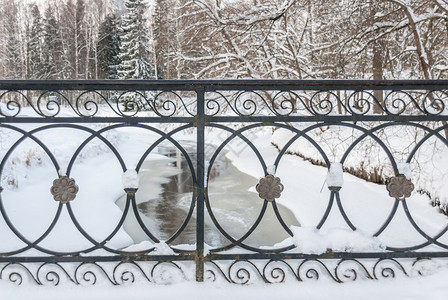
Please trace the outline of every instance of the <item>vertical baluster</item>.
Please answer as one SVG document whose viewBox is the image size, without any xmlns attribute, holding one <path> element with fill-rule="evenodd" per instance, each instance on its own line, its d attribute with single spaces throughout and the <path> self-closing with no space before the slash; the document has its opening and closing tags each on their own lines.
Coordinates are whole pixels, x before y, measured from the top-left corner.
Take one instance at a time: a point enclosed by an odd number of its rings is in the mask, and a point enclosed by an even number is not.
<svg viewBox="0 0 448 300">
<path fill-rule="evenodd" d="M 204 97 L 205 91 L 203 87 L 197 90 L 197 114 L 196 118 L 197 138 L 197 214 L 197 219 L 196 230 L 197 234 L 196 241 L 197 245 L 196 252 L 196 280 L 200 282 L 204 281 L 204 195 L 205 159 L 204 155 L 205 141 L 205 133 L 204 129 L 205 125 L 204 106 Z"/>
</svg>

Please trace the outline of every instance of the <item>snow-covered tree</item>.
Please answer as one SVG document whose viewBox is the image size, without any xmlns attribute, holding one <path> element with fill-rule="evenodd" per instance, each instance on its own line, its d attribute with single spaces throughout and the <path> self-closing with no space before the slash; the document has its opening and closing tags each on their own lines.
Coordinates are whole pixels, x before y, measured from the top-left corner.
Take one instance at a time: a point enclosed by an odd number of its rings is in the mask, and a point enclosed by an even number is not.
<svg viewBox="0 0 448 300">
<path fill-rule="evenodd" d="M 23 45 L 20 38 L 21 31 L 20 33 L 19 18 L 20 12 L 16 1 L 4 2 L 4 21 L 2 25 L 2 31 L 4 48 L 3 49 L 4 59 L 3 63 L 6 69 L 5 72 L 5 77 L 11 79 L 17 79 L 21 78 L 25 75 L 24 68 L 24 60 Z"/>
<path fill-rule="evenodd" d="M 43 26 L 40 11 L 37 5 L 33 4 L 31 7 L 31 16 L 32 18 L 30 27 L 28 30 L 27 57 L 27 73 L 26 78 L 33 79 L 41 79 L 43 75 L 42 47 L 43 34 Z"/>
<path fill-rule="evenodd" d="M 86 78 L 86 72 L 85 68 L 87 57 L 86 36 L 85 11 L 85 5 L 84 0 L 68 0 L 66 4 L 62 6 L 61 15 L 60 20 L 59 20 L 63 46 L 67 59 L 67 64 L 66 72 L 64 75 L 65 78 L 75 79 Z"/>
<path fill-rule="evenodd" d="M 155 3 L 153 16 L 152 20 L 154 69 L 155 77 L 161 79 L 180 79 L 184 68 L 178 54 L 183 51 L 184 41 L 188 39 L 188 36 L 182 36 L 185 31 L 185 24 L 179 16 L 180 16 L 185 7 L 185 0 L 156 0 Z"/>
<path fill-rule="evenodd" d="M 63 78 L 64 64 L 64 59 L 65 55 L 63 49 L 63 44 L 61 40 L 60 29 L 59 24 L 56 18 L 55 13 L 52 7 L 48 6 L 45 13 L 44 30 L 44 43 L 42 48 L 43 56 L 43 79 L 58 79 Z"/>
<path fill-rule="evenodd" d="M 308 78 L 387 79 L 448 78 L 447 62 L 448 36 L 446 1 L 432 0 L 415 1 L 411 0 L 370 0 L 366 1 L 350 0 L 284 0 L 230 1 L 192 0 L 182 6 L 183 12 L 180 16 L 186 26 L 180 28 L 184 40 L 180 53 L 181 60 L 193 67 L 187 69 L 192 71 L 190 77 L 203 78 L 290 78 L 303 79 Z"/>
<path fill-rule="evenodd" d="M 151 52 L 149 40 L 149 29 L 147 25 L 146 12 L 147 14 L 147 3 L 142 0 L 126 0 L 125 5 L 127 10 L 122 19 L 120 40 L 121 38 L 121 44 L 119 58 L 121 62 L 120 70 L 118 70 L 118 75 L 120 79 L 148 79 L 153 77 L 153 71 L 150 63 L 151 61 Z"/>
<path fill-rule="evenodd" d="M 212 78 L 216 77 L 235 78 L 291 78 L 302 79 L 315 77 L 309 59 L 311 45 L 309 29 L 311 21 L 307 14 L 310 2 L 288 0 L 280 1 L 268 0 L 252 2 L 242 1 L 226 2 L 222 1 L 194 0 L 188 5 L 193 8 L 182 15 L 184 19 L 192 19 L 192 25 L 186 26 L 189 32 L 183 35 L 192 37 L 188 41 L 182 54 L 185 61 L 195 64 L 193 76 L 197 78 Z"/>
<path fill-rule="evenodd" d="M 56 0 L 36 1 L 37 9 L 45 13 L 40 30 L 36 10 L 22 1 L 14 0 L 0 0 L 0 77 L 5 78 L 116 78 L 126 79 L 135 78 L 274 78 L 304 79 L 308 78 L 367 79 L 431 79 L 448 78 L 448 7 L 446 0 L 312 0 L 237 0 L 227 1 L 205 0 L 152 0 L 152 7 L 143 0 Z M 106 76 L 104 72 L 104 33 L 99 34 L 100 26 L 111 12 L 122 16 L 121 28 L 120 71 Z M 41 70 L 43 74 L 39 75 L 32 70 Z M 45 66 L 39 68 L 39 58 Z M 374 95 L 381 100 L 380 92 Z"/>
<path fill-rule="evenodd" d="M 120 52 L 120 38 L 118 30 L 119 21 L 118 17 L 114 14 L 108 14 L 99 29 L 99 38 L 97 44 L 97 48 L 98 52 L 97 56 L 98 64 L 98 78 L 107 79 L 118 79 L 118 71 L 120 64 L 119 56 Z"/>
</svg>

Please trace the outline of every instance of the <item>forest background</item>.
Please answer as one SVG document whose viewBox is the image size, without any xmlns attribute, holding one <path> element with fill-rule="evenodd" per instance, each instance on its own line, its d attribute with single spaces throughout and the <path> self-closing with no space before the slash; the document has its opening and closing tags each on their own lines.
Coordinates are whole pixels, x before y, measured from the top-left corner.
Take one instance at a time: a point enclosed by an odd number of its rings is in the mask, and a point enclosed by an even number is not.
<svg viewBox="0 0 448 300">
<path fill-rule="evenodd" d="M 373 1 L 343 0 L 154 0 L 0 0 L 0 78 L 7 79 L 167 79 L 240 78 L 285 79 L 448 79 L 448 0 L 377 0 Z"/>
</svg>

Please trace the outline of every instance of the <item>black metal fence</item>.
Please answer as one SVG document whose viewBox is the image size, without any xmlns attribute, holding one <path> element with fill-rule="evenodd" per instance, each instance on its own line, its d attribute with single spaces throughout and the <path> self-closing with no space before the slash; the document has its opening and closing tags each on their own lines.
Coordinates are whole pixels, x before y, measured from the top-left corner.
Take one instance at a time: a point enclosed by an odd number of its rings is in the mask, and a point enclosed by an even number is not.
<svg viewBox="0 0 448 300">
<path fill-rule="evenodd" d="M 436 213 L 438 228 L 431 228 L 431 220 L 419 220 L 407 200 L 412 195 L 429 195 L 434 203 L 448 197 L 441 191 L 431 190 L 431 180 L 416 176 L 415 172 L 428 164 L 435 165 L 442 175 L 447 173 L 446 159 L 448 124 L 448 81 L 374 81 L 215 80 L 211 81 L 0 81 L 0 129 L 2 134 L 0 165 L 1 189 L 0 195 L 1 229 L 0 278 L 20 283 L 26 280 L 40 284 L 57 284 L 61 281 L 90 284 L 104 278 L 114 284 L 134 282 L 139 278 L 152 282 L 182 279 L 221 280 L 243 284 L 254 279 L 273 282 L 295 279 L 299 281 L 325 276 L 339 282 L 360 277 L 374 279 L 423 271 L 418 266 L 425 261 L 448 257 L 448 221 L 442 213 Z M 314 212 L 313 204 L 322 208 L 318 216 L 300 224 L 318 230 L 325 228 L 336 213 L 349 231 L 358 232 L 366 229 L 358 225 L 360 218 L 351 214 L 343 193 L 349 187 L 339 181 L 338 169 L 383 185 L 374 187 L 389 193 L 385 218 L 374 222 L 366 232 L 376 241 L 388 236 L 381 249 L 360 251 L 347 247 L 342 251 L 328 247 L 322 254 L 304 249 L 297 240 L 290 223 L 279 205 L 285 192 L 294 190 L 298 210 L 303 203 Z M 117 224 L 100 238 L 91 233 L 81 210 L 75 206 L 79 198 L 93 206 L 96 197 L 79 194 L 86 189 L 73 174 L 84 150 L 95 142 L 100 142 L 118 164 L 127 181 L 123 186 L 123 206 Z M 136 179 L 148 167 L 143 166 L 151 154 L 165 155 L 161 150 L 167 143 L 182 160 L 189 186 L 186 209 L 180 214 L 170 214 L 177 207 L 173 203 L 159 213 L 167 219 L 179 219 L 174 228 L 162 237 L 143 216 Z M 220 157 L 236 147 L 234 157 L 250 149 L 259 171 L 259 180 L 249 194 L 257 196 L 256 215 L 237 234 L 217 216 L 220 200 L 211 191 Z M 288 184 L 275 170 L 291 168 L 300 173 L 302 169 L 280 165 L 288 154 L 297 154 L 317 165 L 336 170 L 333 179 L 327 177 L 328 197 L 324 205 L 316 199 L 299 200 L 306 186 Z M 34 194 L 32 199 L 24 199 L 14 172 L 21 172 L 15 153 L 29 146 L 31 141 L 54 168 L 54 178 L 44 178 L 46 194 Z M 108 132 L 131 128 L 154 135 L 135 164 L 130 164 L 119 146 L 109 139 Z M 45 139 L 49 132 L 57 129 L 75 131 L 84 134 L 81 142 L 70 153 L 66 165 L 61 164 L 59 155 Z M 275 143 L 279 150 L 274 161 L 268 162 L 252 138 L 266 127 L 274 134 L 278 129 L 288 134 L 283 144 Z M 143 234 L 139 248 L 117 247 L 110 244 L 122 230 L 130 217 Z M 261 245 L 252 238 L 262 226 L 268 212 L 273 214 L 281 244 Z M 70 244 L 71 236 L 64 236 L 57 244 L 45 242 L 57 239 L 59 223 L 67 220 L 90 245 L 79 249 Z M 35 216 L 46 214 L 33 204 L 36 200 L 56 203 L 43 232 L 31 233 Z M 418 237 L 410 238 L 404 232 L 387 233 L 390 228 L 404 227 L 404 219 Z M 30 156 L 21 163 L 38 167 L 42 158 Z M 240 208 L 247 196 L 238 197 L 226 211 Z M 357 183 L 360 202 L 371 190 Z M 423 162 L 416 161 L 423 149 L 433 149 Z M 193 138 L 187 142 L 177 137 L 184 132 Z M 406 147 L 400 147 L 409 134 L 414 138 Z M 344 133 L 337 143 L 329 140 L 338 138 L 334 127 Z M 101 215 L 94 227 L 102 227 L 102 220 L 111 216 Z M 420 182 L 405 176 L 408 169 Z M 299 141 L 303 141 L 308 145 L 301 153 Z M 368 211 L 361 219 L 377 215 Z M 381 150 L 382 155 L 372 154 L 373 148 Z M 20 204 L 28 213 L 21 217 Z M 213 244 L 213 237 L 218 237 L 223 242 Z M 338 153 L 331 145 L 341 147 Z"/>
</svg>

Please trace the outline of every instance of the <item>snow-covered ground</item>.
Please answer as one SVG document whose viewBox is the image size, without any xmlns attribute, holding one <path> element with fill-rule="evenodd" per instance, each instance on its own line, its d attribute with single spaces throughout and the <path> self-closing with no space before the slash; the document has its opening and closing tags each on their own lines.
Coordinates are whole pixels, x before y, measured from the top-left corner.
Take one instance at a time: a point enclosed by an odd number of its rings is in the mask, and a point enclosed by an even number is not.
<svg viewBox="0 0 448 300">
<path fill-rule="evenodd" d="M 389 196 L 385 186 L 367 182 L 344 172 L 342 188 L 340 192 L 341 202 L 348 217 L 357 229 L 355 233 L 347 226 L 335 204 L 330 213 L 320 232 L 313 230 L 319 223 L 327 207 L 330 195 L 327 169 L 319 166 L 315 166 L 299 157 L 292 155 L 286 155 L 281 158 L 276 170 L 276 174 L 282 181 L 285 188 L 281 196 L 277 201 L 291 210 L 296 216 L 302 227 L 295 229 L 294 244 L 301 244 L 297 241 L 314 239 L 316 248 L 310 249 L 300 249 L 306 253 L 322 253 L 317 250 L 319 242 L 325 236 L 324 240 L 329 243 L 346 240 L 335 249 L 350 251 L 364 251 L 373 250 L 377 251 L 386 245 L 392 247 L 402 247 L 415 245 L 425 241 L 412 227 L 400 205 L 392 222 L 378 238 L 365 238 L 376 233 L 384 223 L 392 209 L 395 200 Z M 447 217 L 439 213 L 437 208 L 431 206 L 429 198 L 414 191 L 411 197 L 406 199 L 411 214 L 419 226 L 430 235 L 435 235 L 447 225 Z M 243 171 L 257 178 L 263 177 L 263 170 L 254 158 L 252 150 L 240 143 L 243 150 L 234 149 L 229 155 L 235 165 Z M 252 141 L 260 151 L 268 166 L 273 165 L 278 155 L 278 150 L 270 144 L 270 127 L 263 137 L 262 130 L 257 129 L 259 137 Z M 438 167 L 446 172 L 448 165 L 444 162 Z M 448 235 L 443 235 L 439 241 L 448 242 Z M 331 162 L 339 162 L 332 158 Z M 411 173 L 412 179 L 415 173 Z"/>
<path fill-rule="evenodd" d="M 430 194 L 432 201 L 439 201 L 442 209 L 448 208 L 448 187 L 445 183 L 448 179 L 448 148 L 440 139 L 433 135 L 422 144 L 411 158 L 408 167 L 417 192 Z M 381 148 L 379 143 L 370 137 L 364 137 L 362 141 L 355 147 L 345 159 L 344 164 L 345 169 L 352 169 L 357 173 L 375 182 L 386 182 L 387 178 L 394 176 L 394 170 L 385 150 Z M 371 130 L 381 124 L 377 122 L 362 122 L 357 124 L 346 123 L 349 126 L 322 126 L 307 132 L 307 136 L 318 143 L 331 162 L 339 162 L 349 147 L 364 133 L 361 129 Z M 395 161 L 399 166 L 408 160 L 409 156 L 420 141 L 426 138 L 432 126 L 441 125 L 436 123 L 423 125 L 429 126 L 425 129 L 419 128 L 409 125 L 390 123 L 388 127 L 374 130 L 373 134 L 381 141 L 394 157 Z M 322 155 L 307 139 L 302 138 L 297 140 L 288 148 L 289 152 L 320 162 L 324 162 Z M 296 134 L 291 131 L 281 128 L 274 132 L 272 142 L 281 149 Z M 297 129 L 302 130 L 306 129 L 307 124 L 295 124 Z M 443 130 L 439 131 L 443 139 L 444 135 Z M 358 128 L 348 127 L 358 125 Z"/>
<path fill-rule="evenodd" d="M 97 240 L 102 240 L 113 230 L 122 214 L 115 202 L 123 193 L 123 188 L 136 184 L 134 169 L 146 148 L 158 138 L 157 134 L 138 128 L 125 127 L 107 131 L 104 135 L 119 151 L 128 172 L 124 172 L 115 156 L 105 144 L 97 139 L 86 146 L 79 155 L 71 170 L 66 170 L 73 152 L 89 134 L 77 129 L 56 128 L 35 133 L 49 148 L 60 166 L 58 171 L 42 148 L 32 141 L 26 141 L 11 154 L 2 174 L 2 198 L 9 217 L 18 230 L 31 240 L 38 238 L 48 227 L 54 218 L 58 205 L 52 198 L 49 189 L 53 180 L 69 171 L 69 176 L 75 179 L 80 188 L 76 200 L 71 205 L 79 223 Z M 308 253 L 322 253 L 328 248 L 338 251 L 384 251 L 385 246 L 410 246 L 421 243 L 424 239 L 413 229 L 400 207 L 390 227 L 377 238 L 371 237 L 385 221 L 394 203 L 384 186 L 368 183 L 344 172 L 341 197 L 348 216 L 359 230 L 353 232 L 344 222 L 335 205 L 321 231 L 314 229 L 321 219 L 328 204 L 330 192 L 326 187 L 328 179 L 342 183 L 337 171 L 332 179 L 325 168 L 314 166 L 294 155 L 284 155 L 275 169 L 273 165 L 278 155 L 278 150 L 270 144 L 272 128 L 251 132 L 248 136 L 260 152 L 267 166 L 267 172 L 280 177 L 285 188 L 278 202 L 291 210 L 302 227 L 291 227 L 294 237 L 279 241 L 275 247 L 291 244 L 298 245 L 296 251 Z M 0 299 L 118 299 L 145 299 L 151 297 L 171 299 L 376 299 L 392 297 L 400 299 L 447 299 L 448 289 L 444 280 L 448 274 L 448 263 L 443 262 L 431 269 L 428 276 L 407 278 L 401 277 L 390 280 L 384 279 L 378 281 L 358 280 L 353 283 L 338 284 L 324 279 L 318 281 L 294 282 L 269 285 L 259 282 L 243 287 L 222 283 L 201 283 L 191 282 L 177 283 L 169 286 L 137 283 L 130 288 L 100 283 L 93 287 L 65 285 L 58 287 L 21 286 L 17 288 L 8 282 L 0 282 Z M 92 245 L 74 227 L 65 207 L 53 232 L 40 245 L 55 251 L 81 251 Z M 432 235 L 438 233 L 447 223 L 447 218 L 430 205 L 427 196 L 414 193 L 407 201 L 414 218 L 419 226 Z M 250 147 L 237 139 L 226 148 L 228 157 L 238 169 L 258 179 L 264 176 L 265 172 Z M 0 219 L 1 252 L 9 251 L 25 245 L 9 229 L 5 221 Z M 0 157 L 4 156 L 11 145 L 21 136 L 8 129 L 2 128 L 0 132 L 2 139 L 0 143 Z M 133 245 L 132 238 L 121 228 L 107 245 L 118 250 Z M 217 129 L 207 132 L 207 142 L 218 144 L 226 137 Z M 194 140 L 194 130 L 188 130 L 174 136 L 178 140 Z M 29 124 L 19 126 L 29 130 L 43 125 Z M 154 151 L 147 159 L 162 159 L 161 155 Z M 104 125 L 91 125 L 87 127 L 99 131 Z M 154 186 L 155 194 L 160 193 L 160 181 Z M 448 242 L 447 233 L 439 241 Z M 247 193 L 256 192 L 253 186 Z M 151 242 L 140 246 L 151 247 Z M 31 255 L 38 253 L 26 252 Z"/>
</svg>

